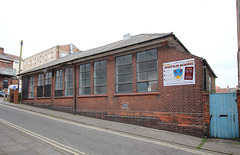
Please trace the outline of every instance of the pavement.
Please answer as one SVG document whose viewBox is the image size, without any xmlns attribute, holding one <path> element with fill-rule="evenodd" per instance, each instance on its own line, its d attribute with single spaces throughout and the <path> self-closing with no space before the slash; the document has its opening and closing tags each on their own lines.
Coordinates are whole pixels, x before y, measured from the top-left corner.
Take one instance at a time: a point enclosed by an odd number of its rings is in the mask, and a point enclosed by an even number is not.
<svg viewBox="0 0 240 155">
<path fill-rule="evenodd" d="M 179 145 L 185 147 L 195 148 L 212 151 L 218 154 L 229 154 L 240 155 L 240 141 L 232 140 L 221 139 L 211 138 L 204 139 L 187 135 L 166 131 L 149 128 L 133 125 L 122 123 L 104 120 L 98 119 L 77 115 L 46 109 L 31 106 L 22 104 L 16 104 L 10 103 L 6 101 L 0 101 L 0 104 L 2 104 L 34 112 L 70 121 L 79 123 L 104 129 L 122 133 L 129 134 L 140 137 L 159 141 Z M 1 145 L 1 137 L 0 142 L 0 155 L 4 152 Z M 5 136 L 7 140 L 5 142 L 11 141 L 12 138 L 9 139 L 6 134 Z M 21 143 L 20 140 L 19 145 L 26 147 L 25 143 Z M 55 154 L 63 154 L 60 152 L 55 152 Z M 0 138 L 4 133 L 0 132 Z M 50 151 L 54 148 L 49 148 Z M 0 127 L 0 131 L 2 131 L 1 126 Z M 49 154 L 52 152 L 48 153 Z"/>
</svg>

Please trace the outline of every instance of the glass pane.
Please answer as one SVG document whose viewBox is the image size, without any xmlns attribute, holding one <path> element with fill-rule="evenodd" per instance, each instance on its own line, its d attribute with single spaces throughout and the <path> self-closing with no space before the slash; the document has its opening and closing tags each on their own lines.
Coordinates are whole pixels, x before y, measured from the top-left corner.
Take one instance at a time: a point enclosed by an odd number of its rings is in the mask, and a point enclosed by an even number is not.
<svg viewBox="0 0 240 155">
<path fill-rule="evenodd" d="M 151 71 L 149 72 L 148 73 L 148 81 L 157 80 L 157 71 Z"/>
<path fill-rule="evenodd" d="M 132 84 L 124 84 L 120 85 L 117 85 L 117 89 L 116 92 L 119 93 L 131 93 L 132 91 Z"/>
<path fill-rule="evenodd" d="M 147 72 L 142 72 L 137 74 L 138 76 L 137 82 L 138 80 L 138 82 L 142 81 L 146 81 L 147 79 Z"/>
<path fill-rule="evenodd" d="M 125 66 L 117 67 L 117 73 L 115 74 L 119 75 L 122 74 L 132 73 L 132 65 L 129 65 Z"/>
<path fill-rule="evenodd" d="M 86 64 L 85 69 L 85 71 L 91 71 L 91 64 Z"/>
<path fill-rule="evenodd" d="M 69 75 L 69 68 L 66 68 L 65 71 L 65 76 L 68 75 Z"/>
<path fill-rule="evenodd" d="M 147 63 L 149 62 L 140 62 L 142 63 L 137 63 L 137 72 L 142 72 L 147 70 Z"/>
<path fill-rule="evenodd" d="M 98 62 L 94 62 L 94 70 L 96 70 L 100 69 L 101 66 L 99 65 L 102 63 Z"/>
<path fill-rule="evenodd" d="M 85 70 L 85 65 L 80 65 L 80 72 L 84 72 Z"/>
<path fill-rule="evenodd" d="M 131 64 L 132 62 L 132 55 L 128 55 L 124 56 L 124 64 Z"/>
<path fill-rule="evenodd" d="M 150 83 L 149 81 L 149 86 L 148 91 L 155 92 L 159 91 L 158 90 L 158 85 L 157 81 L 151 81 Z"/>
<path fill-rule="evenodd" d="M 158 61 L 155 60 L 147 62 L 147 70 L 153 70 L 157 69 L 157 62 Z"/>
<path fill-rule="evenodd" d="M 73 88 L 73 82 L 70 82 L 70 88 Z"/>
<path fill-rule="evenodd" d="M 90 80 L 86 80 L 86 84 L 85 82 L 86 85 L 84 86 L 90 86 Z"/>
<path fill-rule="evenodd" d="M 116 82 L 117 84 L 126 83 L 131 83 L 132 81 L 132 74 L 128 74 L 124 75 L 116 76 Z"/>
<path fill-rule="evenodd" d="M 86 87 L 85 89 L 85 93 L 86 95 L 90 95 L 90 87 Z"/>
<path fill-rule="evenodd" d="M 94 87 L 94 94 L 106 94 L 107 92 L 107 87 L 105 86 L 97 86 L 99 87 Z"/>
<path fill-rule="evenodd" d="M 86 78 L 88 80 L 89 79 L 90 81 L 91 73 L 89 72 L 84 73 L 86 74 L 85 80 Z"/>
<path fill-rule="evenodd" d="M 141 52 L 137 53 L 137 62 L 144 61 L 146 60 L 146 52 L 144 51 L 145 52 Z"/>
<path fill-rule="evenodd" d="M 121 56 L 122 57 L 117 57 L 116 60 L 116 66 L 122 65 L 123 63 L 123 57 Z"/>
<path fill-rule="evenodd" d="M 70 70 L 70 74 L 73 74 L 73 68 L 68 69 Z"/>
<path fill-rule="evenodd" d="M 73 89 L 70 89 L 70 95 L 73 96 Z"/>
<path fill-rule="evenodd" d="M 101 60 L 101 69 L 107 68 L 107 60 L 103 60 L 102 62 Z"/>
<path fill-rule="evenodd" d="M 157 49 L 153 49 L 148 51 L 147 52 L 147 60 L 157 59 Z"/>
<path fill-rule="evenodd" d="M 137 83 L 137 91 L 140 92 L 147 92 L 148 90 L 148 86 L 147 82 L 143 82 L 141 83 Z"/>
</svg>

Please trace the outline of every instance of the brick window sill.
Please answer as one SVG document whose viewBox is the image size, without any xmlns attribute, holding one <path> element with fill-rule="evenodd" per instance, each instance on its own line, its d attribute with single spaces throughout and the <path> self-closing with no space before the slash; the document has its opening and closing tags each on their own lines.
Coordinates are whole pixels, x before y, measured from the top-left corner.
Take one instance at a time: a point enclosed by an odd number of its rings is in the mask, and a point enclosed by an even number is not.
<svg viewBox="0 0 240 155">
<path fill-rule="evenodd" d="M 86 95 L 78 96 L 78 98 L 88 98 L 101 97 L 107 97 L 107 94 L 103 94 L 105 95 Z"/>
<path fill-rule="evenodd" d="M 73 98 L 73 96 L 55 96 L 54 99 L 64 99 Z"/>
<path fill-rule="evenodd" d="M 46 99 L 51 99 L 51 97 L 37 97 L 37 100 Z"/>
<path fill-rule="evenodd" d="M 132 93 L 118 94 L 114 94 L 114 96 L 138 96 L 151 95 L 158 95 L 161 93 L 157 92 L 148 92 L 144 93 Z"/>
</svg>

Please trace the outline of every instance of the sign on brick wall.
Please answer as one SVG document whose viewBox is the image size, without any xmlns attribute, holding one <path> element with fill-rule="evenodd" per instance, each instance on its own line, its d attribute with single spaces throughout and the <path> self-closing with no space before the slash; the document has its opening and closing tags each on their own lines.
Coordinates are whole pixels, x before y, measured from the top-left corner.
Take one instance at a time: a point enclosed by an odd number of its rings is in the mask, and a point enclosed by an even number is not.
<svg viewBox="0 0 240 155">
<path fill-rule="evenodd" d="M 194 58 L 192 59 L 188 59 L 171 62 L 164 63 L 163 66 L 163 74 L 164 86 L 184 85 L 195 84 L 195 63 Z"/>
</svg>

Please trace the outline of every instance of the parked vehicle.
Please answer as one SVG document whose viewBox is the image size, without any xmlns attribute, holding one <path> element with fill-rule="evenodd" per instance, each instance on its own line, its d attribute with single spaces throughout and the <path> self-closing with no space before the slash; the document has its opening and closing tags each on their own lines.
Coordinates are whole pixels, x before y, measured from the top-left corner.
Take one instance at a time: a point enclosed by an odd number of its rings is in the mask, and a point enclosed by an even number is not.
<svg viewBox="0 0 240 155">
<path fill-rule="evenodd" d="M 0 91 L 0 95 L 2 98 L 5 94 L 1 89 Z"/>
</svg>

